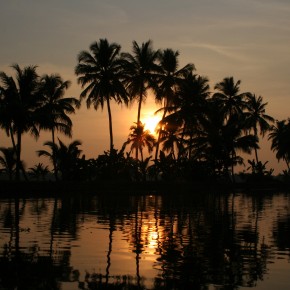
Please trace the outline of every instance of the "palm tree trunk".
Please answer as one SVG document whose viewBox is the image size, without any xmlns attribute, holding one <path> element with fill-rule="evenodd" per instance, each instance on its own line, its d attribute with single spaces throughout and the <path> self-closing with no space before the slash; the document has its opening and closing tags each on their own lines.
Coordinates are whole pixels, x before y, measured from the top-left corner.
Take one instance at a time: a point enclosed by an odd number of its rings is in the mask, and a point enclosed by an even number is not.
<svg viewBox="0 0 290 290">
<path fill-rule="evenodd" d="M 20 171 L 22 171 L 22 174 L 26 182 L 27 180 L 28 182 L 28 178 L 27 176 L 21 160 L 22 135 L 21 133 L 17 132 L 17 144 L 16 149 L 17 147 L 16 156 L 16 180 L 20 181 Z"/>
<path fill-rule="evenodd" d="M 16 153 L 16 180 L 19 181 L 20 179 L 20 173 L 21 163 L 20 165 L 21 161 L 21 138 L 22 136 L 20 132 L 18 130 L 17 132 L 17 143 L 16 150 L 17 148 Z"/>
<path fill-rule="evenodd" d="M 254 148 L 255 152 L 256 164 L 260 163 L 259 162 L 258 155 L 257 148 Z"/>
<path fill-rule="evenodd" d="M 137 125 L 138 127 L 140 123 L 141 109 L 142 102 L 143 96 L 141 91 L 139 98 L 138 110 L 137 117 Z M 137 147 L 136 149 L 136 160 L 138 160 L 138 151 L 139 151 Z"/>
<path fill-rule="evenodd" d="M 52 156 L 54 171 L 55 180 L 58 181 L 58 171 L 56 163 L 56 159 L 55 152 L 52 152 Z M 52 128 L 52 138 L 53 148 L 55 148 L 55 137 L 54 128 Z"/>
<path fill-rule="evenodd" d="M 256 163 L 258 166 L 259 161 L 258 156 L 257 148 L 254 148 L 255 152 Z M 257 132 L 257 128 L 255 126 L 254 130 L 255 136 L 257 139 L 258 140 Z"/>
<path fill-rule="evenodd" d="M 143 152 L 142 148 L 140 148 L 141 158 L 142 163 L 144 161 L 143 158 Z"/>
<path fill-rule="evenodd" d="M 183 143 L 184 145 L 184 139 L 186 127 L 186 124 L 184 124 L 184 125 L 181 136 L 180 141 L 180 145 L 178 149 L 178 155 L 177 159 L 180 159 L 181 155 L 182 152 L 183 154 L 184 148 Z"/>
<path fill-rule="evenodd" d="M 156 144 L 155 159 L 156 161 L 158 157 L 159 147 L 161 135 L 161 128 L 159 128 L 158 139 Z M 165 117 L 167 112 L 166 108 L 165 107 L 164 112 L 162 118 L 162 123 Z"/>
<path fill-rule="evenodd" d="M 9 126 L 9 132 L 13 148 L 15 152 L 16 155 L 17 153 L 17 152 L 14 136 L 13 131 L 11 126 Z"/>
<path fill-rule="evenodd" d="M 137 126 L 139 124 L 140 120 L 141 113 L 141 109 L 143 97 L 142 91 L 139 96 L 138 112 L 137 119 Z"/>
<path fill-rule="evenodd" d="M 108 112 L 109 124 L 110 140 L 110 155 L 112 154 L 114 146 L 113 141 L 113 135 L 112 122 L 112 118 L 110 104 L 109 98 L 107 98 L 107 106 Z"/>
</svg>

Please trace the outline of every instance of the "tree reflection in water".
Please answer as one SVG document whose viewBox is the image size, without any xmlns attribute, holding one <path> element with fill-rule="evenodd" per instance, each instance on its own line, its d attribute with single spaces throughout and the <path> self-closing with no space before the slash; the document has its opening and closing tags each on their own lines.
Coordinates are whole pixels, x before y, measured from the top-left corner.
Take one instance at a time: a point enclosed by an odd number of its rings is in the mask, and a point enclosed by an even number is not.
<svg viewBox="0 0 290 290">
<path fill-rule="evenodd" d="M 280 208 L 290 198 L 286 195 L 234 195 L 229 194 L 175 195 L 130 195 L 66 196 L 60 199 L 2 199 L 0 210 L 0 242 L 0 289 L 61 289 L 64 283 L 71 283 L 70 289 L 225 289 L 237 289 L 241 287 L 255 287 L 259 280 L 263 280 L 269 264 L 275 255 L 271 247 L 277 246 L 279 250 L 289 252 L 287 233 L 290 227 L 290 216 L 288 208 L 280 211 L 278 217 L 276 207 Z M 100 226 L 106 231 L 107 249 L 103 254 L 106 265 L 97 271 L 87 269 L 85 273 L 79 269 L 80 265 L 76 263 L 72 264 L 71 258 L 74 252 L 73 247 L 83 236 L 82 230 L 86 225 L 88 218 L 95 218 L 95 228 Z M 123 262 L 116 259 L 119 249 L 118 234 L 127 244 L 125 266 L 114 264 Z M 272 225 L 268 225 L 268 230 L 259 226 L 270 212 Z M 126 262 L 134 255 L 135 271 L 130 274 Z M 96 246 L 95 252 L 89 254 L 97 258 L 102 254 Z M 77 246 L 86 248 L 85 243 Z"/>
</svg>

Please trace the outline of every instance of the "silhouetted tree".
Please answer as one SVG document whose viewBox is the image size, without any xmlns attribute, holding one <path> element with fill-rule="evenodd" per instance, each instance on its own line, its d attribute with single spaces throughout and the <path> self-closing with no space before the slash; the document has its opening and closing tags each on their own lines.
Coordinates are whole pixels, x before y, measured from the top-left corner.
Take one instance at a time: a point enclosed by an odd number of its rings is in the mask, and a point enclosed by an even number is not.
<svg viewBox="0 0 290 290">
<path fill-rule="evenodd" d="M 160 68 L 156 62 L 158 57 L 159 51 L 154 51 L 152 47 L 152 41 L 148 39 L 148 41 L 139 46 L 136 41 L 133 41 L 133 54 L 127 53 L 122 53 L 122 66 L 125 73 L 125 81 L 127 90 L 132 100 L 137 100 L 138 102 L 137 125 L 141 122 L 140 115 L 141 117 L 141 104 L 145 101 L 147 94 L 148 89 L 156 87 L 156 75 Z M 136 159 L 138 159 L 138 149 L 136 152 Z"/>
<path fill-rule="evenodd" d="M 276 121 L 276 124 L 272 126 L 270 134 L 268 139 L 271 140 L 271 148 L 275 153 L 276 151 L 276 157 L 278 161 L 282 159 L 286 162 L 287 168 L 289 172 L 290 166 L 289 168 L 290 156 L 290 121 L 289 118 L 286 124 L 286 120 L 278 121 Z"/>
<path fill-rule="evenodd" d="M 241 114 L 246 107 L 245 97 L 249 95 L 249 93 L 240 93 L 240 87 L 241 81 L 239 80 L 235 82 L 233 77 L 226 77 L 220 82 L 216 84 L 214 88 L 218 91 L 213 95 L 213 99 L 219 103 L 220 107 L 221 110 L 225 113 L 228 118 L 233 114 Z"/>
<path fill-rule="evenodd" d="M 125 146 L 131 144 L 130 152 L 129 155 L 134 149 L 136 152 L 136 160 L 138 155 L 137 152 L 140 151 L 141 156 L 141 160 L 143 163 L 143 147 L 147 147 L 149 153 L 151 153 L 155 144 L 155 140 L 154 135 L 150 134 L 149 130 L 144 130 L 144 126 L 145 125 L 140 122 L 139 123 L 130 127 L 131 132 L 128 139 L 125 143 Z"/>
<path fill-rule="evenodd" d="M 4 95 L 5 103 L 4 107 L 7 112 L 4 117 L 5 121 L 0 121 L 5 128 L 11 135 L 13 146 L 15 147 L 17 160 L 16 169 L 16 179 L 20 179 L 20 170 L 23 170 L 21 160 L 22 138 L 23 134 L 28 132 L 36 138 L 39 136 L 36 119 L 35 118 L 36 112 L 39 107 L 39 78 L 36 72 L 36 66 L 26 66 L 22 70 L 18 64 L 15 64 L 11 66 L 15 72 L 16 76 L 15 80 L 4 72 L 0 72 L 0 80 L 2 84 L 0 88 L 2 96 L 2 101 Z M 17 142 L 14 142 L 13 134 L 15 134 Z"/>
<path fill-rule="evenodd" d="M 68 98 L 64 97 L 66 91 L 70 85 L 70 81 L 63 81 L 59 74 L 53 74 L 51 75 L 45 75 L 41 77 L 40 84 L 41 88 L 40 91 L 42 99 L 41 102 L 41 107 L 38 111 L 39 123 L 40 129 L 49 130 L 51 131 L 53 144 L 55 144 L 55 131 L 58 131 L 70 137 L 72 136 L 72 122 L 68 114 L 75 113 L 75 107 L 79 109 L 80 103 L 77 99 L 72 97 Z M 57 170 L 56 165 L 54 160 L 53 163 L 55 177 L 57 180 Z"/>
<path fill-rule="evenodd" d="M 115 43 L 109 43 L 107 39 L 101 39 L 97 42 L 95 42 L 90 45 L 90 52 L 86 51 L 81 51 L 78 56 L 78 64 L 75 69 L 75 72 L 78 77 L 78 82 L 85 88 L 80 95 L 80 99 L 86 98 L 87 108 L 93 105 L 96 110 L 100 107 L 103 109 L 105 102 L 107 106 L 109 122 L 110 142 L 110 151 L 112 151 L 114 146 L 113 137 L 112 119 L 110 101 L 113 100 L 119 104 L 123 103 L 127 106 L 128 102 L 127 93 L 123 84 L 123 70 L 120 64 L 120 60 L 119 55 L 121 46 Z"/>
<path fill-rule="evenodd" d="M 158 55 L 158 59 L 160 64 L 161 70 L 157 77 L 157 82 L 158 84 L 156 94 L 156 100 L 159 104 L 163 102 L 163 115 L 161 119 L 163 121 L 168 111 L 173 106 L 176 96 L 177 91 L 184 81 L 186 77 L 194 68 L 194 64 L 188 64 L 180 69 L 178 68 L 179 64 L 178 60 L 179 52 L 171 49 L 165 49 Z M 156 160 L 158 156 L 159 146 L 161 135 L 161 128 L 159 128 L 158 139 L 156 145 L 155 158 Z M 158 124 L 161 125 L 162 121 Z"/>
<path fill-rule="evenodd" d="M 245 125 L 251 129 L 249 130 L 253 130 L 255 136 L 258 138 L 258 127 L 262 138 L 265 134 L 265 133 L 271 129 L 271 127 L 270 123 L 274 122 L 274 119 L 270 116 L 265 113 L 266 112 L 265 108 L 267 104 L 268 103 L 263 103 L 263 99 L 260 95 L 258 98 L 255 94 L 248 94 L 246 98 L 246 100 L 247 112 L 245 112 L 246 120 L 245 119 L 246 124 Z M 256 163 L 258 164 L 259 162 L 257 148 L 255 148 L 255 153 Z"/>
</svg>

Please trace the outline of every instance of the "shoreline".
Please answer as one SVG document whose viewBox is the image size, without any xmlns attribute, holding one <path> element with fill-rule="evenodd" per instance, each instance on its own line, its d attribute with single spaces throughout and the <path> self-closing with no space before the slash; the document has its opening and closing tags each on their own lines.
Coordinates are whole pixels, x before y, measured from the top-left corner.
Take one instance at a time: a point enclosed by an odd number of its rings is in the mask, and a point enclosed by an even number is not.
<svg viewBox="0 0 290 290">
<path fill-rule="evenodd" d="M 121 181 L 41 181 L 0 181 L 0 197 L 58 197 L 70 195 L 77 195 L 88 194 L 92 195 L 101 194 L 116 194 L 121 195 L 136 194 L 140 195 L 147 194 L 198 194 L 206 192 L 228 193 L 231 192 L 273 192 L 282 191 L 288 192 L 290 188 L 290 184 L 283 182 L 270 182 L 232 183 L 223 183 L 208 181 L 147 181 L 143 182 Z"/>
</svg>

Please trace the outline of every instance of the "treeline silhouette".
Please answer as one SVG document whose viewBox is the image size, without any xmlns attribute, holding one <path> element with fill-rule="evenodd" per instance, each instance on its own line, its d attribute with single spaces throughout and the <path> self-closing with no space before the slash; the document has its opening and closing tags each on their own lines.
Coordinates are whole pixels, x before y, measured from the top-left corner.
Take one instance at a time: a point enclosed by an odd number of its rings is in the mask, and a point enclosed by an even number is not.
<svg viewBox="0 0 290 290">
<path fill-rule="evenodd" d="M 262 97 L 250 92 L 240 92 L 241 80 L 236 81 L 232 76 L 224 78 L 214 86 L 214 92 L 210 90 L 209 79 L 196 73 L 193 63 L 179 68 L 179 52 L 171 49 L 155 50 L 151 40 L 140 44 L 133 40 L 132 53 L 123 53 L 119 44 L 109 43 L 107 39 L 101 39 L 90 45 L 89 49 L 79 52 L 75 73 L 82 90 L 79 99 L 64 97 L 71 81 L 65 81 L 57 74 L 38 76 L 36 65 L 22 68 L 18 64 L 11 65 L 16 76 L 10 76 L 0 71 L 0 127 L 10 137 L 12 146 L 8 148 L 1 147 L 1 172 L 5 172 L 10 179 L 47 179 L 49 168 L 40 163 L 29 169 L 27 174 L 21 156 L 23 134 L 28 133 L 37 139 L 42 131 L 51 131 L 51 140 L 44 143 L 45 149 L 37 151 L 37 155 L 49 157 L 55 180 L 94 180 L 98 179 L 153 180 L 221 180 L 235 181 L 235 165 L 244 164 L 249 172 L 249 176 L 260 179 L 271 178 L 274 169 L 266 169 L 267 161 L 263 163 L 259 158 L 259 137 L 267 136 L 278 160 L 283 159 L 288 167 L 283 173 L 286 178 L 289 174 L 290 138 L 290 119 L 279 121 L 266 114 L 266 105 Z M 97 110 L 106 107 L 108 111 L 110 149 L 95 158 L 87 159 L 80 148 L 82 142 L 76 139 L 66 146 L 56 134 L 62 134 L 71 137 L 73 124 L 70 117 L 80 106 L 82 100 L 86 101 L 87 107 L 93 106 Z M 127 105 L 137 101 L 138 107 L 136 123 L 132 125 L 127 139 L 120 150 L 114 148 L 111 102 Z M 141 119 L 141 110 L 149 91 L 153 93 L 162 113 L 162 117 L 157 127 L 157 139 L 146 129 Z M 245 162 L 240 153 L 254 153 L 254 158 Z M 150 156 L 144 159 L 144 150 L 149 151 Z"/>
</svg>

